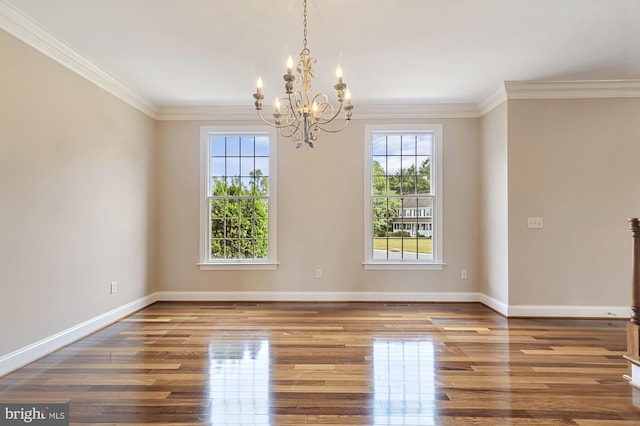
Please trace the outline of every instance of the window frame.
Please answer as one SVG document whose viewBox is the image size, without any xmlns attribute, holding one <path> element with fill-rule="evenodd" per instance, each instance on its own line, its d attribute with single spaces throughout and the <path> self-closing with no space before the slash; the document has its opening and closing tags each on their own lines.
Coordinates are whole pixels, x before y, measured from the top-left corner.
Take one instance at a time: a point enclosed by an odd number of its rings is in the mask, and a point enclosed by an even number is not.
<svg viewBox="0 0 640 426">
<path fill-rule="evenodd" d="M 277 266 L 277 169 L 276 165 L 277 151 L 277 133 L 273 128 L 266 126 L 200 126 L 200 193 L 199 260 L 198 265 L 201 270 L 274 270 Z M 257 135 L 269 136 L 269 165 L 268 228 L 268 255 L 266 259 L 210 259 L 211 231 L 210 227 L 211 221 L 209 186 L 210 172 L 210 136 L 259 136 Z"/>
<path fill-rule="evenodd" d="M 442 270 L 445 264 L 443 260 L 443 231 L 444 227 L 443 208 L 443 124 L 406 124 L 388 125 L 382 124 L 380 125 L 365 125 L 364 174 L 364 258 L 363 265 L 366 270 Z M 433 133 L 433 140 L 431 161 L 432 179 L 431 183 L 432 213 L 432 259 L 373 259 L 373 214 L 372 167 L 373 163 L 372 152 L 372 138 L 375 133 Z"/>
</svg>

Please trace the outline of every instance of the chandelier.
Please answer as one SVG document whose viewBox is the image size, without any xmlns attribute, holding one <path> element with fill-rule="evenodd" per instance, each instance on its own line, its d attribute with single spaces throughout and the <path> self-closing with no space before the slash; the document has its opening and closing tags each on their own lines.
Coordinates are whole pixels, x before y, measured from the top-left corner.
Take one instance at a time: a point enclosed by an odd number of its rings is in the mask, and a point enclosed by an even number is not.
<svg viewBox="0 0 640 426">
<path fill-rule="evenodd" d="M 307 44 L 307 0 L 304 0 L 303 29 L 304 27 L 303 48 L 300 54 L 297 66 L 293 75 L 293 58 L 289 56 L 287 62 L 287 71 L 283 78 L 285 82 L 285 95 L 282 101 L 276 97 L 272 122 L 262 116 L 262 108 L 264 96 L 261 77 L 257 82 L 257 90 L 254 95 L 256 109 L 260 118 L 269 125 L 280 129 L 280 134 L 297 142 L 296 148 L 300 148 L 304 142 L 306 147 L 313 148 L 313 144 L 317 139 L 319 131 L 334 133 L 344 130 L 350 122 L 352 113 L 351 96 L 346 84 L 342 80 L 342 71 L 338 65 L 336 72 L 337 82 L 334 86 L 336 92 L 338 104 L 334 106 L 330 101 L 327 94 L 314 91 L 311 87 L 312 80 L 316 77 L 313 68 L 316 58 L 311 56 Z M 338 117 L 344 109 L 344 121 L 343 126 L 326 127 Z"/>
</svg>

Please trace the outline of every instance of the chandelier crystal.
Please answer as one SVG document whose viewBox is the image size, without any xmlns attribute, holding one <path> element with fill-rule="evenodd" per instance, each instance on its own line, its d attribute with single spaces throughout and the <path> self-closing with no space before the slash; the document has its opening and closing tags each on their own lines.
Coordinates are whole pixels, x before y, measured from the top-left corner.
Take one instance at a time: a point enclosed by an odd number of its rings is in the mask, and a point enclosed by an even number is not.
<svg viewBox="0 0 640 426">
<path fill-rule="evenodd" d="M 338 65 L 336 72 L 337 82 L 334 86 L 338 102 L 336 106 L 331 103 L 327 94 L 314 91 L 311 86 L 312 80 L 316 77 L 312 66 L 317 62 L 316 58 L 311 56 L 307 44 L 307 0 L 304 0 L 303 29 L 304 27 L 303 48 L 300 54 L 297 66 L 293 75 L 293 59 L 290 55 L 287 62 L 287 70 L 283 78 L 285 82 L 285 95 L 282 100 L 276 97 L 274 107 L 273 121 L 266 120 L 262 114 L 262 109 L 264 96 L 261 77 L 257 83 L 257 91 L 253 94 L 256 109 L 260 118 L 267 124 L 280 130 L 280 134 L 297 142 L 296 148 L 300 148 L 303 144 L 307 147 L 313 148 L 319 132 L 336 133 L 345 129 L 351 120 L 353 106 L 349 89 L 342 79 L 342 71 Z M 344 125 L 331 128 L 326 126 L 337 118 L 344 110 Z"/>
</svg>

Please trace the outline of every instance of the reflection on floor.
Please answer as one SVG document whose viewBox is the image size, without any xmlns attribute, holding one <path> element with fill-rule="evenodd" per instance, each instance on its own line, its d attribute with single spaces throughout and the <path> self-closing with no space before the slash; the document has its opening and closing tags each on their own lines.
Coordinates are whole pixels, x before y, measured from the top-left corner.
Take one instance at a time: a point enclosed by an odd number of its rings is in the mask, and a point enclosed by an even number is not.
<svg viewBox="0 0 640 426">
<path fill-rule="evenodd" d="M 435 400 L 436 396 L 434 354 L 434 344 L 428 341 L 376 340 L 373 343 L 373 368 L 375 409 L 374 416 L 376 425 L 405 424 L 414 424 L 427 425 L 434 424 Z"/>
<path fill-rule="evenodd" d="M 263 425 L 270 424 L 269 388 L 269 340 L 264 340 L 257 342 L 245 342 L 237 344 L 226 344 L 222 345 L 211 343 L 209 347 L 209 359 L 210 365 L 208 375 L 209 384 L 208 389 L 208 396 L 211 400 L 210 415 L 206 422 L 213 425 L 241 424 L 251 418 L 250 424 L 258 424 Z"/>
</svg>

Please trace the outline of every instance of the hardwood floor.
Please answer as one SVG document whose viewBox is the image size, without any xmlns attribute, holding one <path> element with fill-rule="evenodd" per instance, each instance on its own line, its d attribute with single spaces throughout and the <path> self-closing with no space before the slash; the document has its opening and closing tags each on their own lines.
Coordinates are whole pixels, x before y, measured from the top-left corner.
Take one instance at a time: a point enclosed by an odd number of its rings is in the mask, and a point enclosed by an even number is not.
<svg viewBox="0 0 640 426">
<path fill-rule="evenodd" d="M 626 321 L 543 319 L 506 319 L 479 304 L 420 303 L 388 305 L 380 303 L 267 303 L 251 304 L 161 302 L 0 379 L 0 402 L 70 402 L 70 424 L 285 425 L 640 425 L 640 393 L 622 379 L 628 370 L 622 356 L 626 351 Z"/>
</svg>

